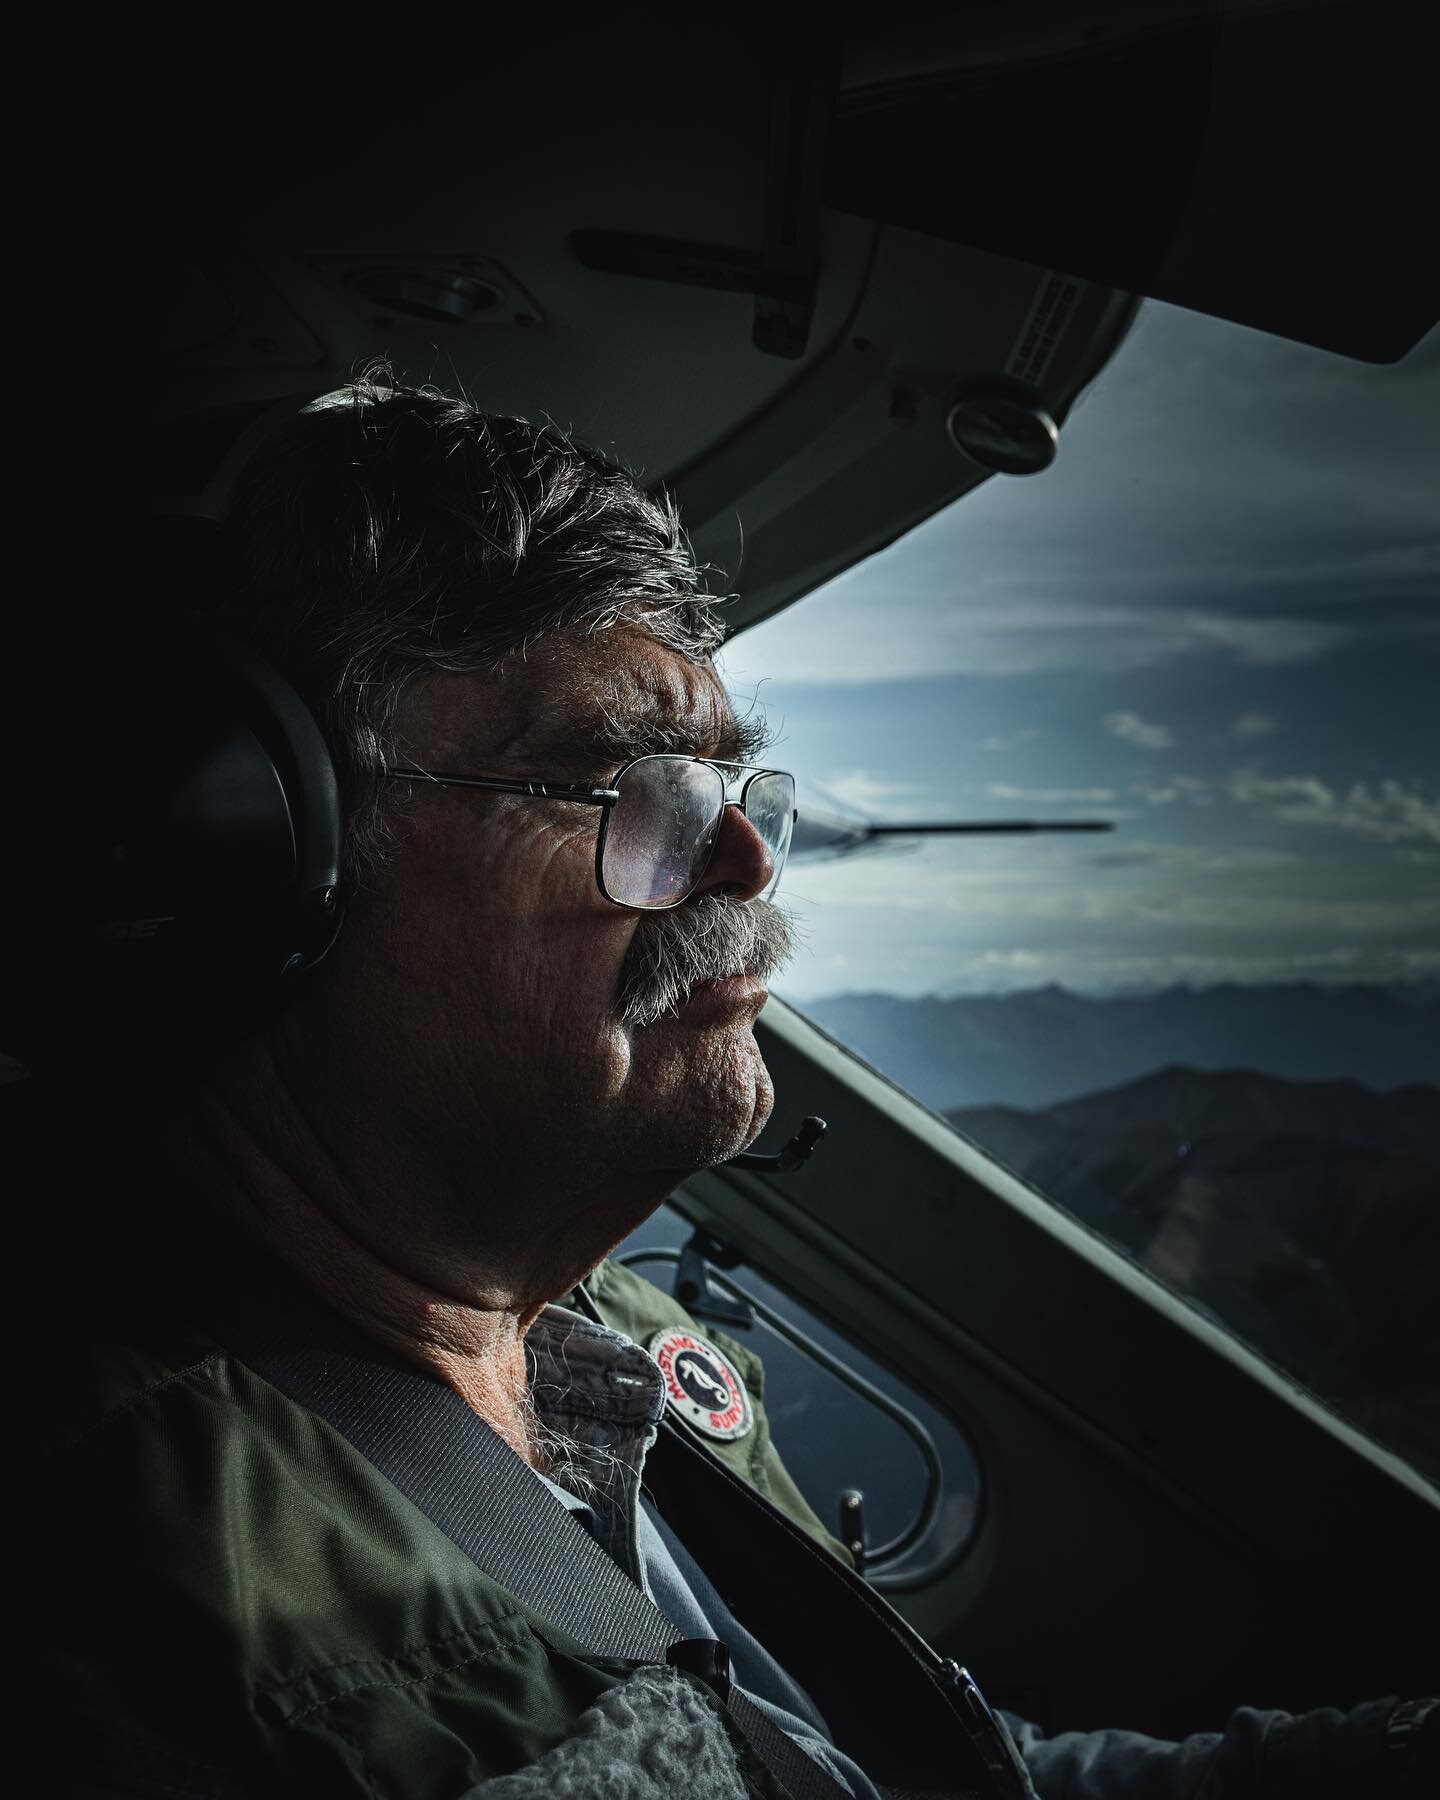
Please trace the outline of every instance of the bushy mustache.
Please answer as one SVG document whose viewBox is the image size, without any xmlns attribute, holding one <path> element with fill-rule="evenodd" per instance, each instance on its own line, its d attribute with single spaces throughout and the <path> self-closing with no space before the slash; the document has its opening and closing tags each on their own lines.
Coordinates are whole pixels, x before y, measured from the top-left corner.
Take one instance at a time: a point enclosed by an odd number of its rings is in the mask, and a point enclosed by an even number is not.
<svg viewBox="0 0 1440 1800">
<path fill-rule="evenodd" d="M 710 893 L 692 902 L 641 917 L 622 966 L 616 1003 L 622 1024 L 646 1027 L 677 1010 L 691 987 L 700 982 L 748 973 L 765 982 L 789 960 L 797 947 L 797 932 L 787 912 L 765 900 L 739 901 L 725 894 Z"/>
</svg>

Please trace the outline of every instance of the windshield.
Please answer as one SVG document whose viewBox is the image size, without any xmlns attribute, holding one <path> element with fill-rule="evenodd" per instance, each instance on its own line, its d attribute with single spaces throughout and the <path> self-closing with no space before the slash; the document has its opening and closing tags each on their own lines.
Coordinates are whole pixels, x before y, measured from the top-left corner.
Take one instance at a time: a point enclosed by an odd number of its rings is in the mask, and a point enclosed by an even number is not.
<svg viewBox="0 0 1440 1800">
<path fill-rule="evenodd" d="M 1154 303 L 1063 429 L 1055 467 L 1034 479 L 996 478 L 911 534 L 727 648 L 726 673 L 738 697 L 757 696 L 778 736 L 774 759 L 797 772 L 801 826 L 783 892 L 801 921 L 806 947 L 775 989 L 1035 1185 L 1416 1465 L 1440 1476 L 1433 1282 L 1440 1255 L 1440 768 L 1434 721 L 1440 671 L 1440 330 L 1393 368 L 1365 365 Z M 807 807 L 813 819 L 1109 821 L 1107 834 L 893 839 L 803 847 Z"/>
</svg>

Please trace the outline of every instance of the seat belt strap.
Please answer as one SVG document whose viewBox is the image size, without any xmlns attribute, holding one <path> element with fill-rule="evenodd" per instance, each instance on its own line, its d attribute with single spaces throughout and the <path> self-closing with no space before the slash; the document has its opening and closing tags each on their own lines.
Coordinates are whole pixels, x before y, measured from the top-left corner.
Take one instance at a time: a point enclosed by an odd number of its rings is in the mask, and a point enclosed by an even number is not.
<svg viewBox="0 0 1440 1800">
<path fill-rule="evenodd" d="M 687 1522 L 720 1520 L 745 1553 L 726 1571 L 726 1602 L 768 1651 L 801 1682 L 827 1720 L 837 1723 L 836 1741 L 868 1774 L 889 1776 L 888 1793 L 979 1793 L 1000 1800 L 1035 1800 L 1034 1788 L 1013 1739 L 964 1667 L 940 1657 L 886 1600 L 716 1457 L 698 1435 L 667 1409 L 646 1467 L 647 1485 L 683 1543 Z"/>
</svg>

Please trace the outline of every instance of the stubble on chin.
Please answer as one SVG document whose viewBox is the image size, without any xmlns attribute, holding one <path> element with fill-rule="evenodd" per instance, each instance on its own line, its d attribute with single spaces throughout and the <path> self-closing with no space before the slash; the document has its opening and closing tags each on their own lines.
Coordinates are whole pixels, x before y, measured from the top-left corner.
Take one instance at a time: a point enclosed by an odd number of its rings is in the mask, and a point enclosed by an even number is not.
<svg viewBox="0 0 1440 1800">
<path fill-rule="evenodd" d="M 634 1056 L 627 1100 L 625 1134 L 639 1167 L 689 1170 L 712 1167 L 747 1147 L 768 1120 L 774 1104 L 774 1086 L 749 1022 L 697 1033 L 676 1020 L 662 1020 L 651 1026 L 634 1028 Z"/>
</svg>

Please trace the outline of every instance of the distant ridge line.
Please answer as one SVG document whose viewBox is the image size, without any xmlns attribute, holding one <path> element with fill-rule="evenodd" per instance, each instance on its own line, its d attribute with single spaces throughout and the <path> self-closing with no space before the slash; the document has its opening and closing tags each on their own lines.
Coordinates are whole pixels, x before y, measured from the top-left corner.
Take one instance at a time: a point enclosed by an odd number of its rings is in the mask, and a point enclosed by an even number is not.
<svg viewBox="0 0 1440 1800">
<path fill-rule="evenodd" d="M 1173 1064 L 1213 1072 L 1240 1069 L 1294 1081 L 1355 1081 L 1379 1093 L 1414 1084 L 1440 1084 L 1440 982 L 1427 979 L 1411 983 L 1295 983 L 1186 985 L 1110 996 L 1082 995 L 1055 984 L 997 994 L 906 997 L 880 991 L 842 993 L 803 1003 L 800 1010 L 937 1111 L 994 1103 L 1033 1108 L 1127 1084 Z"/>
</svg>

